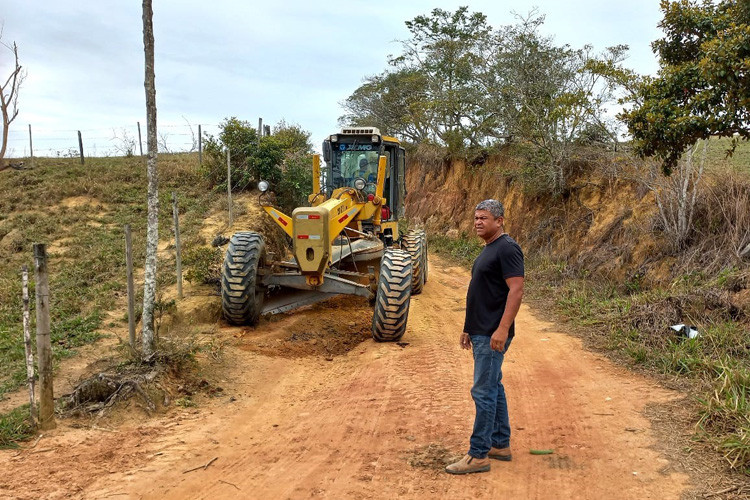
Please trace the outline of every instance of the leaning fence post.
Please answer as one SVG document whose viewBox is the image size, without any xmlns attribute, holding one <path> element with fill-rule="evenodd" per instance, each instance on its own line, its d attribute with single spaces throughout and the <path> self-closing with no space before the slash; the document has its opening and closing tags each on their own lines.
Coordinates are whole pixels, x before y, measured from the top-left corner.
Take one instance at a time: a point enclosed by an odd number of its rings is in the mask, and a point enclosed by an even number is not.
<svg viewBox="0 0 750 500">
<path fill-rule="evenodd" d="M 176 192 L 173 191 L 172 193 L 174 228 L 175 239 L 176 259 L 177 289 L 177 295 L 178 299 L 183 299 L 182 278 L 181 253 L 181 248 L 179 226 L 179 217 Z"/>
<path fill-rule="evenodd" d="M 140 156 L 143 157 L 143 147 L 141 135 L 141 131 L 140 122 L 138 121 L 137 120 L 138 137 L 140 152 Z"/>
<path fill-rule="evenodd" d="M 27 375 L 27 381 L 29 389 L 30 411 L 30 416 L 32 427 L 36 427 L 36 415 L 35 406 L 34 383 L 35 385 L 34 374 L 33 355 L 31 342 L 30 323 L 29 291 L 28 290 L 28 266 L 23 264 L 22 271 L 22 288 L 23 310 L 23 328 Z"/>
<path fill-rule="evenodd" d="M 202 135 L 201 126 L 199 123 L 198 128 L 198 146 L 199 162 L 199 166 L 202 166 Z"/>
<path fill-rule="evenodd" d="M 46 248 L 46 244 L 34 243 L 33 248 L 35 267 L 36 293 L 36 333 L 40 388 L 39 423 L 42 430 L 54 429 L 56 425 L 54 417 L 54 400 L 50 329 L 49 292 L 49 287 Z"/>
<path fill-rule="evenodd" d="M 131 348 L 135 349 L 135 298 L 133 272 L 132 244 L 131 235 L 131 229 L 129 224 L 124 225 L 126 248 L 126 263 L 127 285 L 128 309 L 128 319 L 129 341 Z"/>
<path fill-rule="evenodd" d="M 34 168 L 34 159 L 33 148 L 32 135 L 31 124 L 28 125 L 29 133 L 30 154 L 30 163 L 31 168 Z"/>
<path fill-rule="evenodd" d="M 79 129 L 78 134 L 79 147 L 81 164 L 83 165 L 84 163 L 84 153 L 83 149 L 82 136 L 80 131 Z"/>
<path fill-rule="evenodd" d="M 229 148 L 227 148 L 227 189 L 228 199 L 229 221 L 230 228 L 233 224 L 232 198 L 231 193 L 231 170 L 230 157 L 231 157 Z"/>
</svg>

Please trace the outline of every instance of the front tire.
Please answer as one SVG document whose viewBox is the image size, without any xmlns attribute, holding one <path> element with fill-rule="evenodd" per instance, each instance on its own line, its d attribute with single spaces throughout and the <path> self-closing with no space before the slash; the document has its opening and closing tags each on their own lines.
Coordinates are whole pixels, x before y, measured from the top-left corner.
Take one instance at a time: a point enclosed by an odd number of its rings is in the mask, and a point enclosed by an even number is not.
<svg viewBox="0 0 750 500">
<path fill-rule="evenodd" d="M 255 232 L 239 232 L 234 234 L 230 240 L 222 269 L 221 292 L 223 313 L 226 320 L 233 325 L 253 325 L 257 323 L 262 309 L 265 290 L 259 283 L 258 272 L 265 265 L 266 251 L 263 236 Z"/>
<path fill-rule="evenodd" d="M 392 249 L 387 249 L 381 261 L 376 299 L 372 325 L 372 335 L 374 340 L 379 342 L 394 341 L 400 340 L 404 334 L 406 329 L 410 302 L 412 279 L 412 266 L 410 254 L 404 250 Z"/>
</svg>

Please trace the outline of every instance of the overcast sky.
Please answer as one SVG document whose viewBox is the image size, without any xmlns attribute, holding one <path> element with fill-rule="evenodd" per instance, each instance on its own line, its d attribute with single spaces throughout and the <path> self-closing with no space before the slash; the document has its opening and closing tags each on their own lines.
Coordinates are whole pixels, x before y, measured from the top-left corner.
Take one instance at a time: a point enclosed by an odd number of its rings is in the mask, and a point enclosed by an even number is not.
<svg viewBox="0 0 750 500">
<path fill-rule="evenodd" d="M 317 148 L 323 138 L 337 129 L 337 118 L 344 113 L 340 105 L 362 82 L 364 77 L 380 73 L 387 67 L 388 54 L 400 54 L 400 41 L 410 37 L 404 23 L 437 7 L 451 11 L 468 4 L 471 12 L 483 12 L 494 28 L 514 23 L 513 11 L 524 15 L 535 6 L 547 17 L 542 33 L 554 36 L 556 42 L 578 48 L 589 42 L 598 51 L 615 44 L 628 44 L 631 56 L 624 64 L 642 74 L 654 74 L 658 67 L 649 44 L 661 35 L 656 25 L 661 18 L 657 0 L 632 0 L 628 2 L 607 2 L 599 0 L 473 1 L 424 0 L 324 1 L 154 0 L 155 62 L 159 132 L 167 136 L 172 149 L 187 149 L 191 141 L 187 123 L 213 133 L 224 117 L 236 116 L 256 124 L 259 116 L 272 125 L 283 119 L 309 131 Z M 28 73 L 20 94 L 18 117 L 11 127 L 10 142 L 11 156 L 28 155 L 28 124 L 32 125 L 35 155 L 51 155 L 77 148 L 76 130 L 82 130 L 87 155 L 102 155 L 112 151 L 114 135 L 136 135 L 136 121 L 142 122 L 145 149 L 145 109 L 141 1 L 106 0 L 65 2 L 57 0 L 0 0 L 0 22 L 4 26 L 3 43 L 17 42 L 21 63 Z M 0 76 L 4 81 L 11 67 L 10 53 L 4 49 L 0 56 Z"/>
</svg>

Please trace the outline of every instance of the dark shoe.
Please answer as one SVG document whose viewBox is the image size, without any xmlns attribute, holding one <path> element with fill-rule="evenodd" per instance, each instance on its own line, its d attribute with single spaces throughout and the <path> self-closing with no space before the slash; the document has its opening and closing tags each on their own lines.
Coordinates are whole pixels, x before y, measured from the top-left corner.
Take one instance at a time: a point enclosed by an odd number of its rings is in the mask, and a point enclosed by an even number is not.
<svg viewBox="0 0 750 500">
<path fill-rule="evenodd" d="M 445 472 L 452 474 L 463 474 L 483 472 L 489 471 L 491 466 L 490 461 L 488 458 L 479 459 L 471 456 L 468 454 L 460 460 L 446 467 Z"/>
<path fill-rule="evenodd" d="M 498 448 L 492 447 L 488 454 L 488 458 L 504 461 L 511 461 L 512 457 L 510 447 L 502 448 Z"/>
</svg>

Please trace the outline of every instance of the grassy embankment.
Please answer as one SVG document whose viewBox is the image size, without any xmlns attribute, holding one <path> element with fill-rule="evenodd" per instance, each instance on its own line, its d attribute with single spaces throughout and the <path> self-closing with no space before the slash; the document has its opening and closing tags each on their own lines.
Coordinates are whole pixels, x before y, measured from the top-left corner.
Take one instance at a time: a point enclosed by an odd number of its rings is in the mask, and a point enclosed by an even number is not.
<svg viewBox="0 0 750 500">
<path fill-rule="evenodd" d="M 649 284 L 637 272 L 625 283 L 609 281 L 575 264 L 541 256 L 527 263 L 527 295 L 531 301 L 543 301 L 545 308 L 551 303 L 557 315 L 568 319 L 588 340 L 591 345 L 636 368 L 667 377 L 671 384 L 686 390 L 695 402 L 695 438 L 711 443 L 726 459 L 731 467 L 750 475 L 750 319 L 747 308 L 736 308 L 728 298 L 731 294 L 750 289 L 750 266 L 747 259 L 722 266 L 718 271 L 708 272 L 700 264 L 702 259 L 693 257 L 700 252 L 722 253 L 721 238 L 722 224 L 718 223 L 720 200 L 713 198 L 702 201 L 702 213 L 695 218 L 696 229 L 700 234 L 691 246 L 680 251 L 666 251 L 662 257 L 679 263 L 677 275 L 657 285 Z M 750 147 L 743 142 L 732 158 L 724 158 L 729 140 L 712 141 L 706 164 L 712 182 L 724 182 L 732 176 L 739 176 L 746 190 L 750 174 Z M 431 250 L 450 256 L 468 267 L 483 247 L 474 235 L 463 234 L 457 240 L 434 234 L 430 239 Z M 681 338 L 670 332 L 669 325 L 683 321 L 698 326 L 701 336 L 695 339 Z M 650 237 L 657 239 L 661 237 L 655 224 Z M 704 261 L 721 261 L 709 255 Z M 528 249 L 528 253 L 538 255 L 537 249 Z M 706 246 L 705 241 L 715 241 L 714 246 Z"/>
<path fill-rule="evenodd" d="M 0 278 L 0 396 L 21 386 L 26 379 L 22 327 L 21 266 L 26 264 L 30 271 L 32 338 L 35 326 L 32 242 L 48 244 L 53 359 L 57 362 L 76 353 L 76 348 L 97 341 L 103 328 L 127 325 L 127 315 L 116 315 L 116 320 L 103 324 L 105 313 L 123 305 L 126 292 L 124 225 L 131 224 L 135 266 L 142 267 L 145 256 L 146 200 L 146 172 L 143 158 L 87 158 L 84 166 L 76 159 L 37 158 L 34 170 L 0 172 Z M 207 189 L 198 172 L 196 154 L 159 155 L 160 185 L 160 240 L 170 240 L 172 222 L 171 193 L 176 190 L 180 207 L 183 242 L 188 242 L 194 236 L 210 206 L 220 196 Z M 0 447 L 13 446 L 16 440 L 29 432 L 25 407 L 0 417 Z M 162 260 L 159 264 L 159 287 L 175 282 L 172 263 Z"/>
</svg>

